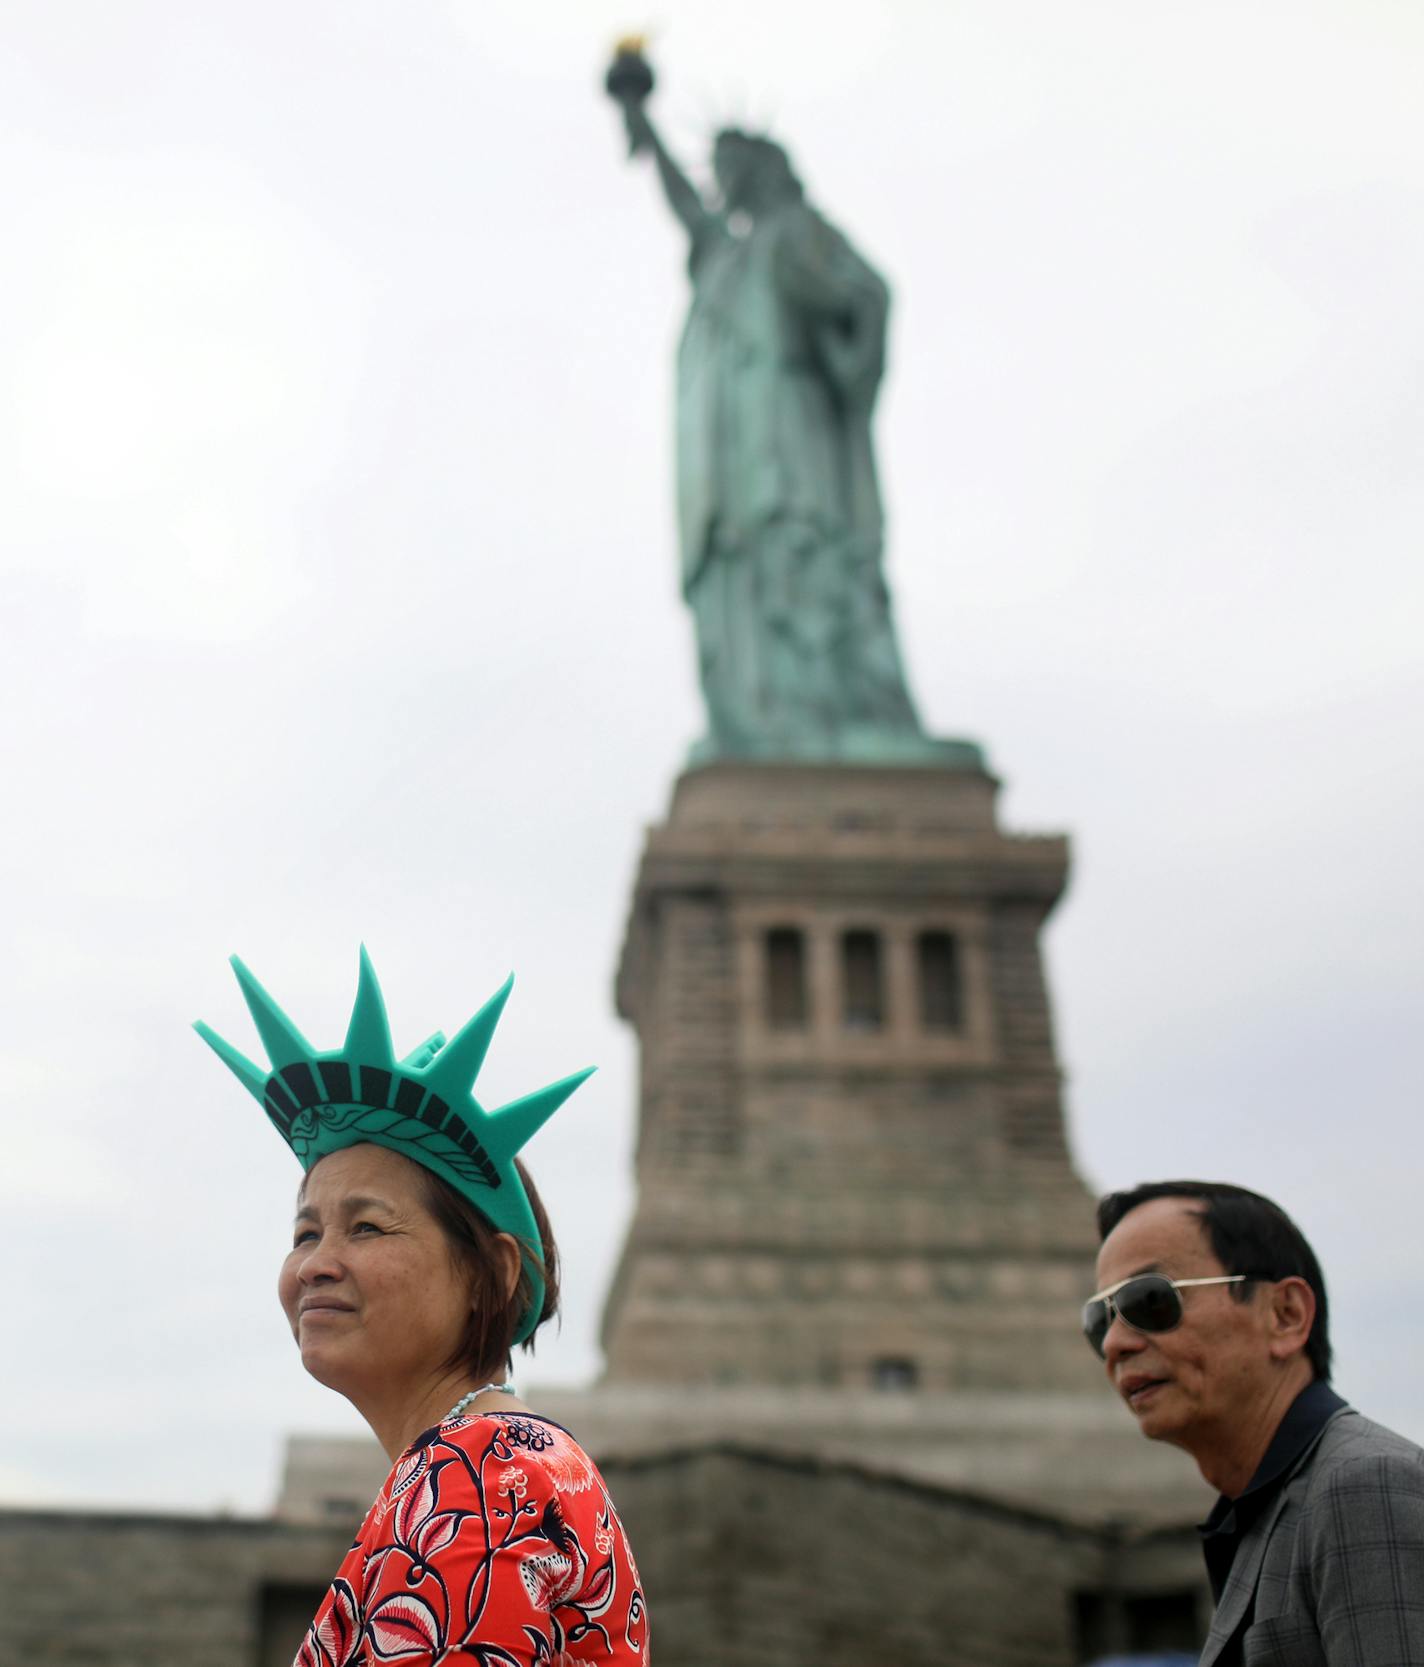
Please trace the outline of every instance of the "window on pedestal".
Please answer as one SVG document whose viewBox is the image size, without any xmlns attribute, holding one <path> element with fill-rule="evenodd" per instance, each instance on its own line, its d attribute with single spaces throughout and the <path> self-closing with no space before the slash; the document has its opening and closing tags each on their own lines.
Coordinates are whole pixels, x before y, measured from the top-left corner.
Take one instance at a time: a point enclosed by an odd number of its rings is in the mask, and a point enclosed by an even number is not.
<svg viewBox="0 0 1424 1667">
<path fill-rule="evenodd" d="M 918 1382 L 918 1368 L 915 1361 L 907 1357 L 880 1357 L 872 1363 L 872 1384 L 876 1390 L 890 1392 L 913 1390 Z"/>
<path fill-rule="evenodd" d="M 868 1032 L 882 1030 L 885 1020 L 882 942 L 879 933 L 864 929 L 845 931 L 842 938 L 843 1025 L 847 1031 Z"/>
<path fill-rule="evenodd" d="M 1074 1593 L 1078 1659 L 1094 1661 L 1109 1658 L 1147 1662 L 1178 1663 L 1189 1667 L 1199 1653 L 1203 1639 L 1197 1591 L 1188 1589 L 1126 1593 L 1120 1590 L 1082 1590 Z"/>
<path fill-rule="evenodd" d="M 921 1024 L 926 1031 L 951 1032 L 961 1030 L 963 1023 L 963 1003 L 958 944 L 953 934 L 939 929 L 918 933 L 916 949 Z"/>
<path fill-rule="evenodd" d="M 325 1589 L 319 1584 L 293 1584 L 263 1584 L 258 1595 L 258 1633 L 255 1659 L 259 1667 L 286 1667 L 300 1648 L 312 1617 L 325 1596 Z M 357 1516 L 345 1518 L 345 1526 L 359 1520 L 360 1510 L 358 1506 Z"/>
<path fill-rule="evenodd" d="M 766 1014 L 769 1028 L 776 1030 L 797 1030 L 806 1028 L 808 1006 L 807 995 L 805 941 L 803 931 L 793 927 L 775 927 L 766 933 Z"/>
</svg>

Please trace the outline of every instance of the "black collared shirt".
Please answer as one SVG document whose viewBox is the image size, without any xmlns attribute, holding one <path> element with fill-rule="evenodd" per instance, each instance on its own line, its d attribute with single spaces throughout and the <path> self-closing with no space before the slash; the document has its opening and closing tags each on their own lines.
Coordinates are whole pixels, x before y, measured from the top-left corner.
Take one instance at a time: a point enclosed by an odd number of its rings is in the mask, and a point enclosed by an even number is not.
<svg viewBox="0 0 1424 1667">
<path fill-rule="evenodd" d="M 1317 1438 L 1327 1421 L 1347 1404 L 1325 1381 L 1315 1380 L 1300 1393 L 1285 1414 L 1247 1488 L 1235 1499 L 1220 1495 L 1207 1520 L 1199 1527 L 1213 1599 L 1219 1603 L 1242 1537 L 1269 1504 L 1296 1461 Z"/>
</svg>

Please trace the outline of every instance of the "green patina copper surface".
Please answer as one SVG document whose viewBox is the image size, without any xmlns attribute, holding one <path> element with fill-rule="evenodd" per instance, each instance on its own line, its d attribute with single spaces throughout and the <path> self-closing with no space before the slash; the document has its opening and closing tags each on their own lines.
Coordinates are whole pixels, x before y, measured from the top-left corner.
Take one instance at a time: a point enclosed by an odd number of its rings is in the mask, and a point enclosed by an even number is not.
<svg viewBox="0 0 1424 1667">
<path fill-rule="evenodd" d="M 693 763 L 719 759 L 828 760 L 983 767 L 975 744 L 927 737 L 906 686 L 883 569 L 884 521 L 872 446 L 872 414 L 884 369 L 889 293 L 885 282 L 843 235 L 808 204 L 784 149 L 764 137 L 728 128 L 716 137 L 713 160 L 718 200 L 707 202 L 673 160 L 645 111 L 652 71 L 632 46 L 619 49 L 606 86 L 624 112 L 632 152 L 652 156 L 670 206 L 689 235 L 692 300 L 679 352 L 677 388 L 678 503 L 682 589 L 694 618 L 709 732 L 693 749 Z"/>
</svg>

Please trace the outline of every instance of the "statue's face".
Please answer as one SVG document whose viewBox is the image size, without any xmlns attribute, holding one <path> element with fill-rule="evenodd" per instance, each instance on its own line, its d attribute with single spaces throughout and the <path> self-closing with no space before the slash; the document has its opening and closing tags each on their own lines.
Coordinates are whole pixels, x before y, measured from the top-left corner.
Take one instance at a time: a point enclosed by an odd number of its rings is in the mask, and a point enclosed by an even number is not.
<svg viewBox="0 0 1424 1667">
<path fill-rule="evenodd" d="M 753 193 L 752 180 L 755 164 L 750 148 L 739 140 L 722 137 L 715 142 L 713 157 L 714 173 L 725 203 L 730 210 L 747 207 Z"/>
<path fill-rule="evenodd" d="M 753 216 L 799 195 L 800 188 L 790 171 L 788 159 L 781 147 L 771 142 L 730 130 L 719 135 L 714 144 L 713 169 L 725 208 L 730 212 L 741 211 Z"/>
</svg>

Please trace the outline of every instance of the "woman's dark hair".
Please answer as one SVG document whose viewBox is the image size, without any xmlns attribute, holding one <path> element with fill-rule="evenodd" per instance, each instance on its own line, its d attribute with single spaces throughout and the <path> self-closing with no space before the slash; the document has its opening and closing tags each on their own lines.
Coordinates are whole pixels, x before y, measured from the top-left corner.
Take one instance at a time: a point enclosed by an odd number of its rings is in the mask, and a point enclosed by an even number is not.
<svg viewBox="0 0 1424 1667">
<path fill-rule="evenodd" d="M 455 1265 L 469 1278 L 472 1310 L 464 1336 L 449 1365 L 462 1367 L 480 1378 L 502 1375 L 512 1351 L 514 1337 L 533 1300 L 533 1285 L 522 1257 L 520 1275 L 512 1294 L 504 1293 L 503 1262 L 495 1247 L 500 1232 L 459 1192 L 424 1166 L 419 1166 L 425 1205 L 446 1238 Z M 559 1295 L 558 1253 L 546 1213 L 533 1182 L 520 1159 L 513 1160 L 530 1203 L 541 1244 L 521 1247 L 539 1263 L 544 1279 L 544 1298 L 538 1321 L 540 1325 L 557 1314 Z M 534 1334 L 520 1346 L 533 1350 Z"/>
<path fill-rule="evenodd" d="M 1214 1255 L 1226 1271 L 1269 1282 L 1293 1276 L 1305 1279 L 1316 1297 L 1316 1314 L 1305 1352 L 1317 1379 L 1329 1380 L 1332 1355 L 1325 1284 L 1317 1258 L 1301 1231 L 1280 1207 L 1260 1194 L 1232 1184 L 1186 1180 L 1149 1183 L 1103 1196 L 1097 1206 L 1097 1226 L 1103 1240 L 1131 1210 L 1162 1197 L 1198 1201 L 1200 1220 Z M 1252 1287 L 1247 1283 L 1232 1289 L 1239 1300 L 1247 1300 Z"/>
</svg>

